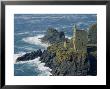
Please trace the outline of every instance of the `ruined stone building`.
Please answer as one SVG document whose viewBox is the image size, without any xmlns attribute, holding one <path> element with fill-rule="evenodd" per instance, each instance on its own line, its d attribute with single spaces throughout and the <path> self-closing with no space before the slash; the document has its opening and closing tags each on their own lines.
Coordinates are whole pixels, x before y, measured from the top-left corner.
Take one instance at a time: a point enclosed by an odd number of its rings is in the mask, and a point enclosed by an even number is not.
<svg viewBox="0 0 110 89">
<path fill-rule="evenodd" d="M 77 25 L 74 25 L 73 32 L 73 46 L 75 51 L 78 51 L 87 52 L 87 40 L 88 42 L 87 35 L 87 31 L 83 30 L 78 30 L 76 26 Z"/>
</svg>

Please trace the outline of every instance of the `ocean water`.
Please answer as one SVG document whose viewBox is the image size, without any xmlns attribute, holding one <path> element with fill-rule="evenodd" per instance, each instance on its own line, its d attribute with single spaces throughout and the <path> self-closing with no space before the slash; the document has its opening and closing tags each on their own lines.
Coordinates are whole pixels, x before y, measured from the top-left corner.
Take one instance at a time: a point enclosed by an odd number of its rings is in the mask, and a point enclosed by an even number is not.
<svg viewBox="0 0 110 89">
<path fill-rule="evenodd" d="M 74 24 L 76 24 L 78 28 L 84 30 L 82 29 L 88 30 L 89 26 L 95 23 L 97 23 L 97 15 L 95 14 L 15 14 L 14 17 L 14 75 L 17 76 L 48 76 L 53 74 L 51 74 L 51 70 L 50 68 L 45 66 L 45 63 L 41 63 L 39 60 L 40 57 L 34 59 L 29 61 L 24 61 L 16 62 L 17 57 L 19 57 L 29 52 L 35 51 L 39 49 L 44 50 L 49 46 L 49 44 L 45 44 L 41 42 L 39 38 L 43 37 L 47 29 L 50 27 L 56 28 L 59 31 L 64 31 L 66 37 L 70 39 L 72 37 L 73 31 L 72 29 Z"/>
</svg>

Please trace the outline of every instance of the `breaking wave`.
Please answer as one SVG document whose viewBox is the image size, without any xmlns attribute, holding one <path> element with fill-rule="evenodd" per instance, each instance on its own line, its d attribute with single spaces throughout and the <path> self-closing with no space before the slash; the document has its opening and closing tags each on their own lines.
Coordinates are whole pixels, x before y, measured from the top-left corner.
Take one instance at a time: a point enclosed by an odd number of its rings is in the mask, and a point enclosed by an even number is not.
<svg viewBox="0 0 110 89">
<path fill-rule="evenodd" d="M 14 54 L 14 63 L 16 63 L 16 59 L 19 57 L 23 56 L 23 55 L 27 53 L 21 52 L 17 54 Z"/>
<path fill-rule="evenodd" d="M 69 36 L 65 36 L 66 38 L 71 39 L 73 37 Z"/>
<path fill-rule="evenodd" d="M 33 59 L 34 60 L 24 61 L 17 62 L 13 65 L 15 66 L 14 71 L 14 75 L 17 76 L 46 76 L 53 75 L 49 72 L 51 72 L 51 69 L 50 68 L 45 66 L 45 63 L 41 63 L 40 59 L 39 61 L 40 57 L 37 58 Z"/>
<path fill-rule="evenodd" d="M 27 43 L 36 45 L 41 46 L 45 48 L 46 48 L 50 45 L 47 43 L 42 43 L 40 38 L 41 38 L 45 35 L 36 35 L 38 36 L 28 37 L 21 39 L 25 42 L 27 42 Z"/>
</svg>

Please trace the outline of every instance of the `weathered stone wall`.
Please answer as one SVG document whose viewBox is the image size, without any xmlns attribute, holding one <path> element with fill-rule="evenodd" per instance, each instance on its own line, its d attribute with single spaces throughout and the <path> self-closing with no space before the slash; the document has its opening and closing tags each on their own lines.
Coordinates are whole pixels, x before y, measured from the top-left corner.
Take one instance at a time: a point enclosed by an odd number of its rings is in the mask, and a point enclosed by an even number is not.
<svg viewBox="0 0 110 89">
<path fill-rule="evenodd" d="M 87 32 L 83 30 L 77 30 L 76 33 L 75 42 L 75 46 L 77 51 L 81 51 L 86 52 L 87 50 Z"/>
<path fill-rule="evenodd" d="M 97 44 L 97 24 L 92 24 L 94 25 L 90 26 L 88 34 L 88 43 L 91 44 Z"/>
</svg>

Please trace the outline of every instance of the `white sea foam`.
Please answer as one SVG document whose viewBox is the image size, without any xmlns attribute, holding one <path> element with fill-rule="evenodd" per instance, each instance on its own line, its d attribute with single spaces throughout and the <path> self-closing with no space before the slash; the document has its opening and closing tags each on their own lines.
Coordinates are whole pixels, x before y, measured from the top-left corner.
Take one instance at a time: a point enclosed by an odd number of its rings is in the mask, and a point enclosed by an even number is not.
<svg viewBox="0 0 110 89">
<path fill-rule="evenodd" d="M 36 33 L 42 32 L 40 33 L 45 32 L 47 31 L 42 31 L 36 30 L 31 32 Z"/>
<path fill-rule="evenodd" d="M 85 22 L 79 22 L 78 21 L 77 26 L 81 27 L 79 26 L 83 25 L 87 26 L 88 25 L 88 21 L 87 23 Z"/>
<path fill-rule="evenodd" d="M 16 34 L 19 35 L 29 34 L 29 32 L 22 32 L 24 33 L 21 32 Z"/>
<path fill-rule="evenodd" d="M 27 42 L 27 43 L 36 45 L 41 46 L 45 48 L 46 48 L 50 45 L 47 43 L 42 43 L 40 38 L 41 38 L 45 35 L 36 35 L 38 36 L 28 37 L 21 39 L 25 42 Z"/>
<path fill-rule="evenodd" d="M 23 32 L 15 33 L 15 35 L 25 35 L 30 34 L 29 30 L 28 32 Z M 31 33 L 43 33 L 47 31 L 43 31 L 35 30 L 36 31 L 31 31 Z"/>
<path fill-rule="evenodd" d="M 22 61 L 15 63 L 18 64 L 23 64 L 23 65 L 26 64 L 30 66 L 30 67 L 33 66 L 34 66 L 34 69 L 32 70 L 39 71 L 37 70 L 41 71 L 41 73 L 37 75 L 40 76 L 48 76 L 53 74 L 49 73 L 52 71 L 50 68 L 45 66 L 45 63 L 41 63 L 40 59 L 39 61 L 40 57 L 39 57 L 32 60 L 26 61 Z M 22 69 L 19 70 L 24 71 Z M 24 66 L 20 67 L 22 68 Z"/>
<path fill-rule="evenodd" d="M 71 39 L 73 37 L 67 36 L 65 36 L 66 38 Z"/>
<path fill-rule="evenodd" d="M 23 52 L 21 52 L 17 54 L 14 54 L 14 63 L 16 63 L 16 59 L 19 57 L 23 56 L 25 53 Z"/>
</svg>

